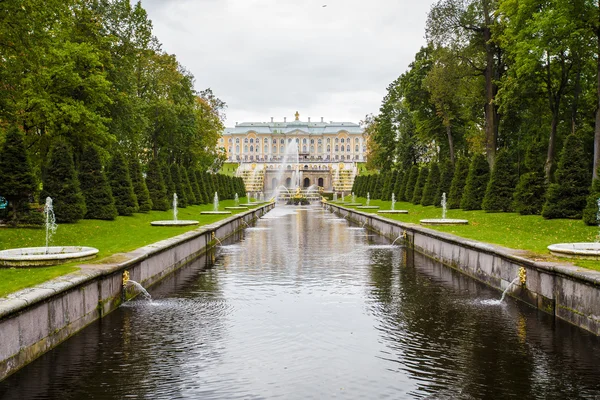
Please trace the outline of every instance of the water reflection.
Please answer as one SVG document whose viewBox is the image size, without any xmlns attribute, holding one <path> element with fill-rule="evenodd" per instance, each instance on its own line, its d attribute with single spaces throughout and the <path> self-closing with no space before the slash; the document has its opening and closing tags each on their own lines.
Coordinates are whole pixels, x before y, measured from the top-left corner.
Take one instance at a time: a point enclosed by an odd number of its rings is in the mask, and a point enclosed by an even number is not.
<svg viewBox="0 0 600 400">
<path fill-rule="evenodd" d="M 481 299 L 499 298 L 499 293 L 420 256 L 404 249 L 315 207 L 302 212 L 289 207 L 277 207 L 239 239 L 225 243 L 218 251 L 184 269 L 149 290 L 155 300 L 130 302 L 0 384 L 0 399 L 75 399 L 88 398 L 119 399 L 128 397 L 148 399 L 313 398 L 544 399 L 587 398 L 600 393 L 600 348 L 599 339 L 511 300 L 500 306 L 486 306 Z"/>
</svg>

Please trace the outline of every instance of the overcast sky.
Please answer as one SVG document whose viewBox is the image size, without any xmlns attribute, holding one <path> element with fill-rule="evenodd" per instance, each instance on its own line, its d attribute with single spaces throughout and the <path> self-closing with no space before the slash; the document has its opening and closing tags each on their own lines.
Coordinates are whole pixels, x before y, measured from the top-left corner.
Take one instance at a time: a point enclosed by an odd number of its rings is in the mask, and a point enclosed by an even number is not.
<svg viewBox="0 0 600 400">
<path fill-rule="evenodd" d="M 285 115 L 290 121 L 297 110 L 302 121 L 310 117 L 314 120 L 359 122 L 368 113 L 377 113 L 387 85 L 404 72 L 421 46 L 425 44 L 424 25 L 433 0 L 158 0 L 141 0 L 153 23 L 154 31 L 165 51 L 176 55 L 178 59 L 195 77 L 196 90 L 212 87 L 214 94 L 228 104 L 226 126 L 233 126 L 236 122 L 282 120 Z"/>
</svg>

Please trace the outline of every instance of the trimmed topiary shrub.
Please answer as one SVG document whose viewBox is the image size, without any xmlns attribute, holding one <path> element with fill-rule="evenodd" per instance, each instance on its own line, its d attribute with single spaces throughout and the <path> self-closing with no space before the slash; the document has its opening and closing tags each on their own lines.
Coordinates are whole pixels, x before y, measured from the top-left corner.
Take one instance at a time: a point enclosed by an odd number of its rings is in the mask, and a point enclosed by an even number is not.
<svg viewBox="0 0 600 400">
<path fill-rule="evenodd" d="M 464 158 L 459 158 L 456 162 L 455 168 L 449 194 L 447 201 L 447 207 L 450 209 L 455 209 L 460 208 L 460 203 L 464 190 L 469 169 L 469 163 L 468 159 Z"/>
<path fill-rule="evenodd" d="M 424 166 L 420 169 L 417 181 L 416 181 L 411 202 L 411 203 L 416 204 L 420 204 L 423 193 L 423 191 L 429 172 L 429 168 L 426 166 Z"/>
<path fill-rule="evenodd" d="M 170 169 L 171 178 L 173 182 L 174 189 L 177 194 L 178 199 L 177 203 L 179 208 L 186 208 L 188 204 L 187 197 L 187 190 L 185 190 L 179 170 L 178 164 L 171 164 Z"/>
<path fill-rule="evenodd" d="M 446 193 L 447 200 L 450 192 L 451 184 L 453 179 L 454 173 L 454 167 L 450 160 L 446 160 L 441 164 L 440 173 L 440 181 L 434 199 L 434 205 L 437 207 L 441 207 L 442 194 Z"/>
<path fill-rule="evenodd" d="M 189 168 L 187 172 L 187 175 L 190 182 L 190 184 L 194 193 L 195 200 L 194 204 L 198 205 L 201 204 L 205 203 L 202 192 L 200 191 L 200 187 L 198 183 L 195 171 L 193 168 Z"/>
<path fill-rule="evenodd" d="M 406 184 L 405 188 L 404 193 L 403 201 L 411 201 L 414 193 L 414 191 L 419 174 L 419 168 L 417 165 L 413 165 L 410 170 Z"/>
<path fill-rule="evenodd" d="M 118 213 L 108 180 L 104 173 L 99 154 L 96 148 L 91 144 L 82 152 L 80 163 L 79 179 L 80 185 L 85 201 L 87 211 L 84 218 L 88 219 L 113 220 L 117 217 Z"/>
<path fill-rule="evenodd" d="M 381 199 L 385 201 L 387 201 L 391 200 L 391 194 L 393 190 L 393 187 L 395 183 L 395 180 L 397 173 L 396 171 L 392 171 L 390 172 L 386 172 L 383 174 L 384 178 L 384 184 L 383 186 Z"/>
<path fill-rule="evenodd" d="M 49 161 L 44 172 L 43 183 L 43 189 L 41 195 L 40 203 L 44 204 L 47 196 L 52 197 L 54 211 L 57 222 L 69 223 L 78 221 L 84 217 L 86 213 L 86 207 L 85 200 L 80 188 L 80 184 L 75 170 L 70 147 L 64 140 L 58 139 L 54 144 L 50 153 Z"/>
<path fill-rule="evenodd" d="M 489 165 L 484 155 L 477 153 L 472 158 L 463 194 L 460 203 L 460 207 L 464 210 L 477 210 L 481 209 L 483 200 L 489 179 Z"/>
<path fill-rule="evenodd" d="M 391 187 L 390 199 L 391 199 L 391 195 L 393 192 L 396 201 L 399 201 L 399 197 L 400 189 L 404 176 L 404 171 L 400 170 L 395 172 L 395 178 L 393 184 Z"/>
<path fill-rule="evenodd" d="M 545 200 L 545 196 L 547 187 L 544 168 L 544 160 L 545 156 L 544 147 L 541 143 L 533 142 L 528 149 L 525 158 L 525 165 L 528 171 L 520 176 L 513 198 L 513 209 L 522 215 L 539 214 L 541 213 Z"/>
<path fill-rule="evenodd" d="M 410 174 L 410 170 L 407 170 L 402 172 L 402 180 L 401 180 L 399 189 L 396 192 L 396 199 L 399 201 L 407 201 L 405 195 L 406 188 L 409 178 Z"/>
<path fill-rule="evenodd" d="M 371 194 L 371 199 L 381 199 L 382 191 L 384 182 L 384 176 L 381 174 L 376 174 L 378 175 L 374 175 L 375 182 L 373 191 Z"/>
<path fill-rule="evenodd" d="M 512 211 L 513 196 L 517 182 L 517 172 L 510 156 L 506 150 L 500 150 L 497 154 L 494 166 L 491 173 L 482 204 L 482 208 L 487 212 L 508 212 Z"/>
<path fill-rule="evenodd" d="M 20 217 L 26 217 L 19 212 L 24 209 L 26 214 L 29 207 L 24 207 L 33 196 L 36 189 L 36 180 L 27 153 L 22 134 L 18 128 L 13 126 L 8 131 L 3 145 L 0 149 L 0 195 L 7 199 L 10 212 L 9 218 L 11 225 L 15 226 L 19 223 Z"/>
<path fill-rule="evenodd" d="M 600 198 L 600 179 L 597 178 L 593 180 L 589 195 L 588 195 L 585 208 L 583 211 L 582 218 L 585 224 L 590 225 L 598 225 L 600 222 L 598 219 L 599 207 L 598 203 Z"/>
<path fill-rule="evenodd" d="M 138 204 L 138 212 L 142 212 L 144 213 L 149 212 L 152 208 L 152 204 L 146 182 L 143 176 L 140 164 L 137 159 L 131 159 L 129 165 L 129 171 L 134 191 Z"/>
<path fill-rule="evenodd" d="M 115 152 L 108 169 L 108 177 L 118 213 L 123 216 L 129 216 L 136 212 L 138 208 L 137 200 L 133 188 L 127 165 L 125 158 L 121 152 Z"/>
<path fill-rule="evenodd" d="M 171 170 L 169 166 L 165 163 L 161 163 L 161 169 L 167 193 L 167 200 L 170 208 L 172 208 L 173 196 L 176 190 L 171 174 Z"/>
<path fill-rule="evenodd" d="M 183 166 L 179 166 L 179 173 L 182 180 L 182 185 L 186 193 L 186 199 L 189 205 L 197 204 L 196 197 L 192 187 L 191 182 L 189 178 L 186 170 Z"/>
<path fill-rule="evenodd" d="M 197 182 L 202 195 L 202 204 L 208 204 L 209 202 L 209 195 L 206 182 L 205 183 L 205 178 L 204 173 L 199 172 L 201 171 L 196 170 L 195 173 Z"/>
<path fill-rule="evenodd" d="M 547 191 L 545 203 L 542 210 L 542 216 L 547 219 L 560 218 L 566 218 L 577 219 L 582 218 L 582 212 L 586 205 L 587 197 L 589 193 L 589 187 L 590 175 L 586 167 L 584 150 L 581 140 L 572 133 L 566 138 L 555 175 L 556 179 L 556 183 L 550 184 Z"/>
<path fill-rule="evenodd" d="M 151 159 L 147 167 L 146 183 L 148 190 L 150 199 L 152 203 L 152 209 L 157 210 L 164 211 L 168 210 L 171 206 L 167 197 L 167 191 L 163 177 L 160 164 L 156 159 Z"/>
<path fill-rule="evenodd" d="M 420 203 L 424 206 L 434 205 L 435 196 L 440 182 L 440 173 L 438 163 L 432 162 L 430 167 Z"/>
</svg>

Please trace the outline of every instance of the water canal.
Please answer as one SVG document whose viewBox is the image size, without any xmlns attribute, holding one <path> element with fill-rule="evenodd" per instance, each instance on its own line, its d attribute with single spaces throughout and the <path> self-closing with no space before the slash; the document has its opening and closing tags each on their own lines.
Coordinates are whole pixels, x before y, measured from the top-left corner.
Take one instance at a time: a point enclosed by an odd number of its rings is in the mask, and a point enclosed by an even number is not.
<svg viewBox="0 0 600 400">
<path fill-rule="evenodd" d="M 153 301 L 133 300 L 0 383 L 0 399 L 289 399 L 367 398 L 412 399 L 591 399 L 600 394 L 600 339 L 510 299 L 500 306 L 488 300 L 499 298 L 501 294 L 379 237 L 368 235 L 366 231 L 320 208 L 297 209 L 278 206 L 244 234 L 241 239 L 219 248 L 214 257 L 196 262 L 151 289 Z"/>
</svg>

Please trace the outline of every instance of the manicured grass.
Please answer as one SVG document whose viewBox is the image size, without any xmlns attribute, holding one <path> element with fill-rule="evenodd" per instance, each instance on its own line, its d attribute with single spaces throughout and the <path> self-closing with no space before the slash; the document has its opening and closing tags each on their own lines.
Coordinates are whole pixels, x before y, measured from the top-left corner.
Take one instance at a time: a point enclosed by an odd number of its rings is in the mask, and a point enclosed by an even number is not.
<svg viewBox="0 0 600 400">
<path fill-rule="evenodd" d="M 198 226 L 176 227 L 157 227 L 149 225 L 151 221 L 173 219 L 172 210 L 167 211 L 152 211 L 146 214 L 137 213 L 130 217 L 119 217 L 114 221 L 88 220 L 81 220 L 74 224 L 60 224 L 52 240 L 51 245 L 66 245 L 89 246 L 99 249 L 98 257 L 91 262 L 99 262 L 104 258 L 117 253 L 127 252 L 146 245 L 198 228 Z M 26 269 L 0 269 L 0 297 L 13 292 L 77 270 L 76 263 L 72 263 L 61 266 L 45 267 Z M 0 250 L 24 247 L 40 247 L 45 245 L 45 230 L 41 228 L 0 228 Z M 231 215 L 200 215 L 200 211 L 209 211 L 213 209 L 213 204 L 209 204 L 178 209 L 178 220 L 199 220 L 200 227 L 228 217 Z M 222 200 L 219 208 L 234 205 L 234 200 Z M 241 198 L 239 203 L 246 203 L 245 198 Z M 231 211 L 235 215 L 241 211 Z"/>
<path fill-rule="evenodd" d="M 557 219 L 547 220 L 539 216 L 523 216 L 516 213 L 487 213 L 483 211 L 466 211 L 453 209 L 447 211 L 447 218 L 468 219 L 470 225 L 436 226 L 428 226 L 429 228 L 488 243 L 495 244 L 514 249 L 526 250 L 532 253 L 531 258 L 556 261 L 560 260 L 572 262 L 576 265 L 590 269 L 600 270 L 600 261 L 561 259 L 552 256 L 547 249 L 548 245 L 567 242 L 594 242 L 599 232 L 598 227 L 585 225 L 581 220 Z M 440 207 L 429 206 L 425 207 L 405 202 L 398 202 L 394 205 L 396 210 L 404 209 L 408 210 L 409 214 L 379 214 L 384 217 L 405 222 L 419 224 L 420 219 L 435 218 L 441 218 L 442 211 Z M 380 206 L 380 210 L 391 209 L 391 201 L 371 200 L 369 205 Z M 357 202 L 366 203 L 366 199 L 357 197 Z M 359 210 L 375 214 L 378 210 Z M 345 201 L 351 201 L 351 196 L 346 196 Z"/>
</svg>

